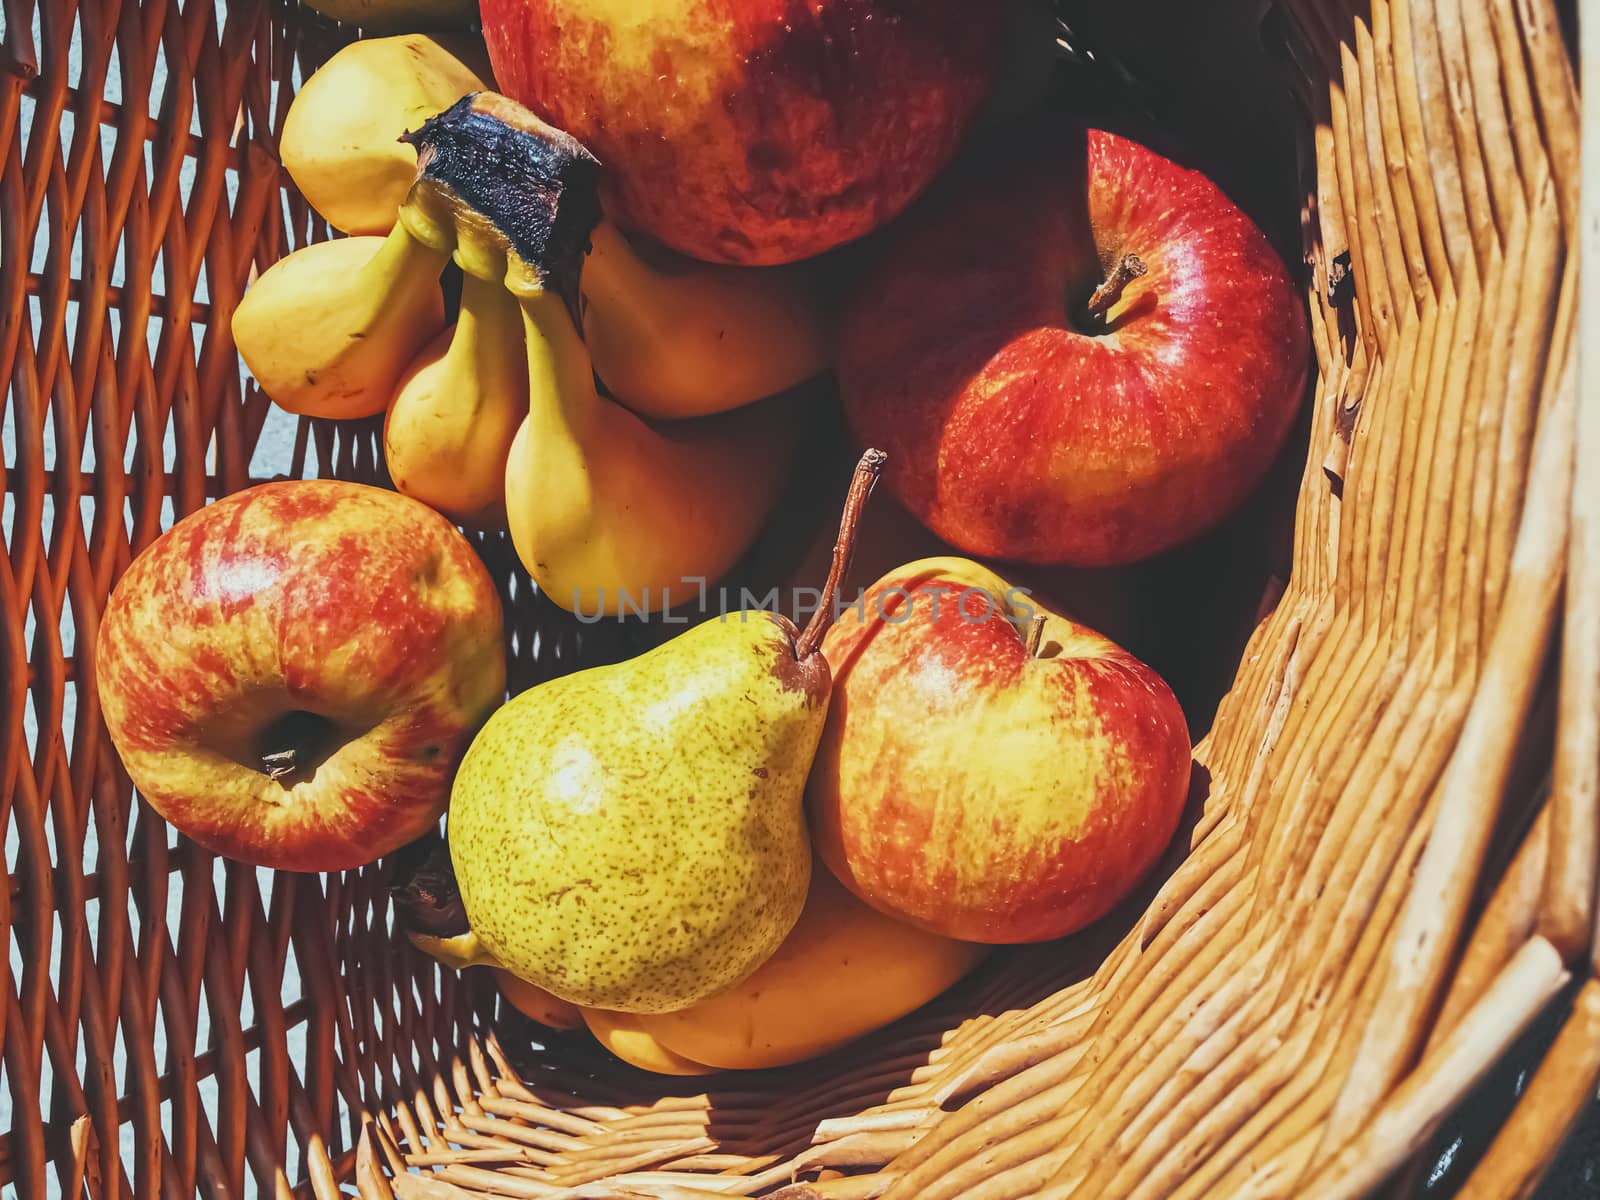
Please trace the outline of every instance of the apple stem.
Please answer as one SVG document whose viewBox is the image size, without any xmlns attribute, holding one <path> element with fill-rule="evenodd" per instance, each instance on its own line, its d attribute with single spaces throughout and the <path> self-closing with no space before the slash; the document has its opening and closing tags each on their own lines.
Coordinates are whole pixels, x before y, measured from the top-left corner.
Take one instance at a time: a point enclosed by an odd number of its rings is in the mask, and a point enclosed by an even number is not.
<svg viewBox="0 0 1600 1200">
<path fill-rule="evenodd" d="M 797 660 L 803 660 L 815 653 L 839 610 L 839 594 L 853 556 L 858 528 L 863 509 L 880 475 L 887 456 L 882 450 L 869 449 L 864 452 L 855 469 L 847 495 L 821 606 L 815 612 L 796 643 L 795 654 Z"/>
<path fill-rule="evenodd" d="M 1026 641 L 1026 653 L 1029 658 L 1037 657 L 1042 641 L 1046 623 L 1046 618 L 1042 615 L 1035 615 L 1031 622 Z"/>
<path fill-rule="evenodd" d="M 292 710 L 281 715 L 260 731 L 255 748 L 260 768 L 269 778 L 280 783 L 304 772 L 314 771 L 317 765 L 332 752 L 336 740 L 334 723 L 319 714 L 302 710 Z"/>
<path fill-rule="evenodd" d="M 1093 292 L 1086 306 L 1089 314 L 1102 317 L 1120 297 L 1123 290 L 1132 280 L 1147 274 L 1147 266 L 1139 256 L 1130 253 L 1122 256 L 1114 266 L 1106 280 Z"/>
<path fill-rule="evenodd" d="M 269 779 L 276 781 L 295 773 L 298 768 L 296 748 L 292 747 L 261 755 L 261 761 Z"/>
</svg>

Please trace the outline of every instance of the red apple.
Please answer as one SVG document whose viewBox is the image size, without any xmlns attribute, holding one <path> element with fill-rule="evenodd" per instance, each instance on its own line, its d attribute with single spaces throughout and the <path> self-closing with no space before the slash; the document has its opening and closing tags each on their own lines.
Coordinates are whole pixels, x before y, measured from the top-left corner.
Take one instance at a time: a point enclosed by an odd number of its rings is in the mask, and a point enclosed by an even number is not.
<svg viewBox="0 0 1600 1200">
<path fill-rule="evenodd" d="M 229 496 L 183 519 L 134 560 L 111 595 L 97 637 L 95 670 L 106 727 L 135 785 L 160 815 L 192 839 L 219 854 L 260 866 L 303 871 L 341 871 L 370 862 L 427 832 L 445 809 L 453 770 L 471 735 L 503 696 L 505 673 L 500 602 L 489 575 L 466 541 L 445 519 L 423 504 L 387 491 L 336 480 L 269 483 Z"/>
<path fill-rule="evenodd" d="M 898 214 L 946 164 L 995 75 L 1011 6 L 970 0 L 509 0 L 481 0 L 482 25 L 499 87 L 587 145 L 608 169 L 607 211 L 612 218 L 694 258 L 742 264 L 772 264 L 809 257 L 874 230 Z"/>
<path fill-rule="evenodd" d="M 940 537 L 966 552 L 994 558 L 1086 566 L 1128 563 L 1183 542 L 1221 521 L 1262 480 L 1295 420 L 1306 380 L 1308 342 L 1303 303 L 1267 237 L 1205 177 L 1109 132 L 1039 134 L 1030 146 L 1001 153 L 923 206 L 889 234 L 846 313 L 839 372 L 848 418 L 859 440 L 889 452 L 885 481 L 893 493 Z M 1130 254 L 1145 270 L 1120 289 L 1099 287 Z M 1106 307 L 1089 311 L 1097 290 Z"/>
<path fill-rule="evenodd" d="M 1153 865 L 1173 835 L 1185 804 L 1191 759 L 1185 718 L 1169 688 L 1155 672 L 1103 636 L 1034 604 L 1027 595 L 970 559 L 944 558 L 916 562 L 884 576 L 828 633 L 822 648 L 834 676 L 833 700 L 806 792 L 814 843 L 829 868 L 863 901 L 918 926 L 957 939 L 1006 944 L 1069 935 L 1108 912 Z"/>
</svg>

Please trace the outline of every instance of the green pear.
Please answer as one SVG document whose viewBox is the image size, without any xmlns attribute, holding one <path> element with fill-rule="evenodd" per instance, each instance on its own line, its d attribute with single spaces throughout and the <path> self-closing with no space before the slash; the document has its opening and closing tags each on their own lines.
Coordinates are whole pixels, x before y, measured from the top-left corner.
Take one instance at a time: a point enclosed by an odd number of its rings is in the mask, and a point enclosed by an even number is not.
<svg viewBox="0 0 1600 1200">
<path fill-rule="evenodd" d="M 523 693 L 496 713 L 474 740 L 456 776 L 449 815 L 449 846 L 466 915 L 482 949 L 514 974 L 575 1005 L 627 1012 L 668 1012 L 688 1007 L 744 980 L 773 954 L 799 918 L 810 880 L 811 852 L 803 811 L 803 789 L 826 719 L 832 677 L 818 646 L 834 613 L 861 509 L 885 458 L 869 450 L 853 479 L 824 602 L 803 634 L 782 614 L 750 610 L 713 618 L 636 659 L 559 678 Z"/>
</svg>

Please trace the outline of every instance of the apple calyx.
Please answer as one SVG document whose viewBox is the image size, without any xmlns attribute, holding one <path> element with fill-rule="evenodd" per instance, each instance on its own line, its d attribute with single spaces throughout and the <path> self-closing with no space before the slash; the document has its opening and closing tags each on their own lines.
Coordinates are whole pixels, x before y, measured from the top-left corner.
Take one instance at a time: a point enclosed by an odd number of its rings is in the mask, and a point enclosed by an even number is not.
<svg viewBox="0 0 1600 1200">
<path fill-rule="evenodd" d="M 302 777 L 309 777 L 336 747 L 337 728 L 331 720 L 319 714 L 303 710 L 291 710 L 265 726 L 256 739 L 256 759 L 263 774 L 288 789 Z"/>
<path fill-rule="evenodd" d="M 602 217 L 598 189 L 600 163 L 580 142 L 511 99 L 493 92 L 477 92 L 467 96 L 400 139 L 418 150 L 418 173 L 401 214 L 411 228 L 441 227 L 456 240 L 479 241 L 489 237 L 504 244 L 510 272 L 526 273 L 532 286 L 559 293 L 576 319 L 578 311 L 578 287 L 591 233 Z"/>
<path fill-rule="evenodd" d="M 795 644 L 795 658 L 803 661 L 816 652 L 839 610 L 840 591 L 853 557 L 860 519 L 865 506 L 883 470 L 888 455 L 880 449 L 868 449 L 862 455 L 855 468 L 847 494 L 822 600 Z"/>
<path fill-rule="evenodd" d="M 1120 257 L 1105 280 L 1092 293 L 1086 305 L 1086 310 L 1091 317 L 1102 318 L 1117 301 L 1128 284 L 1147 273 L 1147 265 L 1137 254 L 1128 253 Z"/>
</svg>

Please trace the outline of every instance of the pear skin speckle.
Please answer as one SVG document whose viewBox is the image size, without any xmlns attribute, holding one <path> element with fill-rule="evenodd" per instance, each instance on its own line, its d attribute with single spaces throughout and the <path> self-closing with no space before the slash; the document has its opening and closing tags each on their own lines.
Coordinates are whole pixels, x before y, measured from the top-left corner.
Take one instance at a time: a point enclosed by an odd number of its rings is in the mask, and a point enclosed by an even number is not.
<svg viewBox="0 0 1600 1200">
<path fill-rule="evenodd" d="M 751 612 L 708 621 L 635 660 L 559 678 L 520 695 L 494 715 L 473 743 L 455 780 L 448 824 L 452 856 L 468 918 L 483 946 L 512 973 L 572 1003 L 626 1012 L 663 1012 L 686 1008 L 743 980 L 771 956 L 798 919 L 810 884 L 811 852 L 802 809 L 803 788 L 826 718 L 830 679 L 820 654 L 795 664 L 792 627 L 767 613 Z"/>
</svg>

